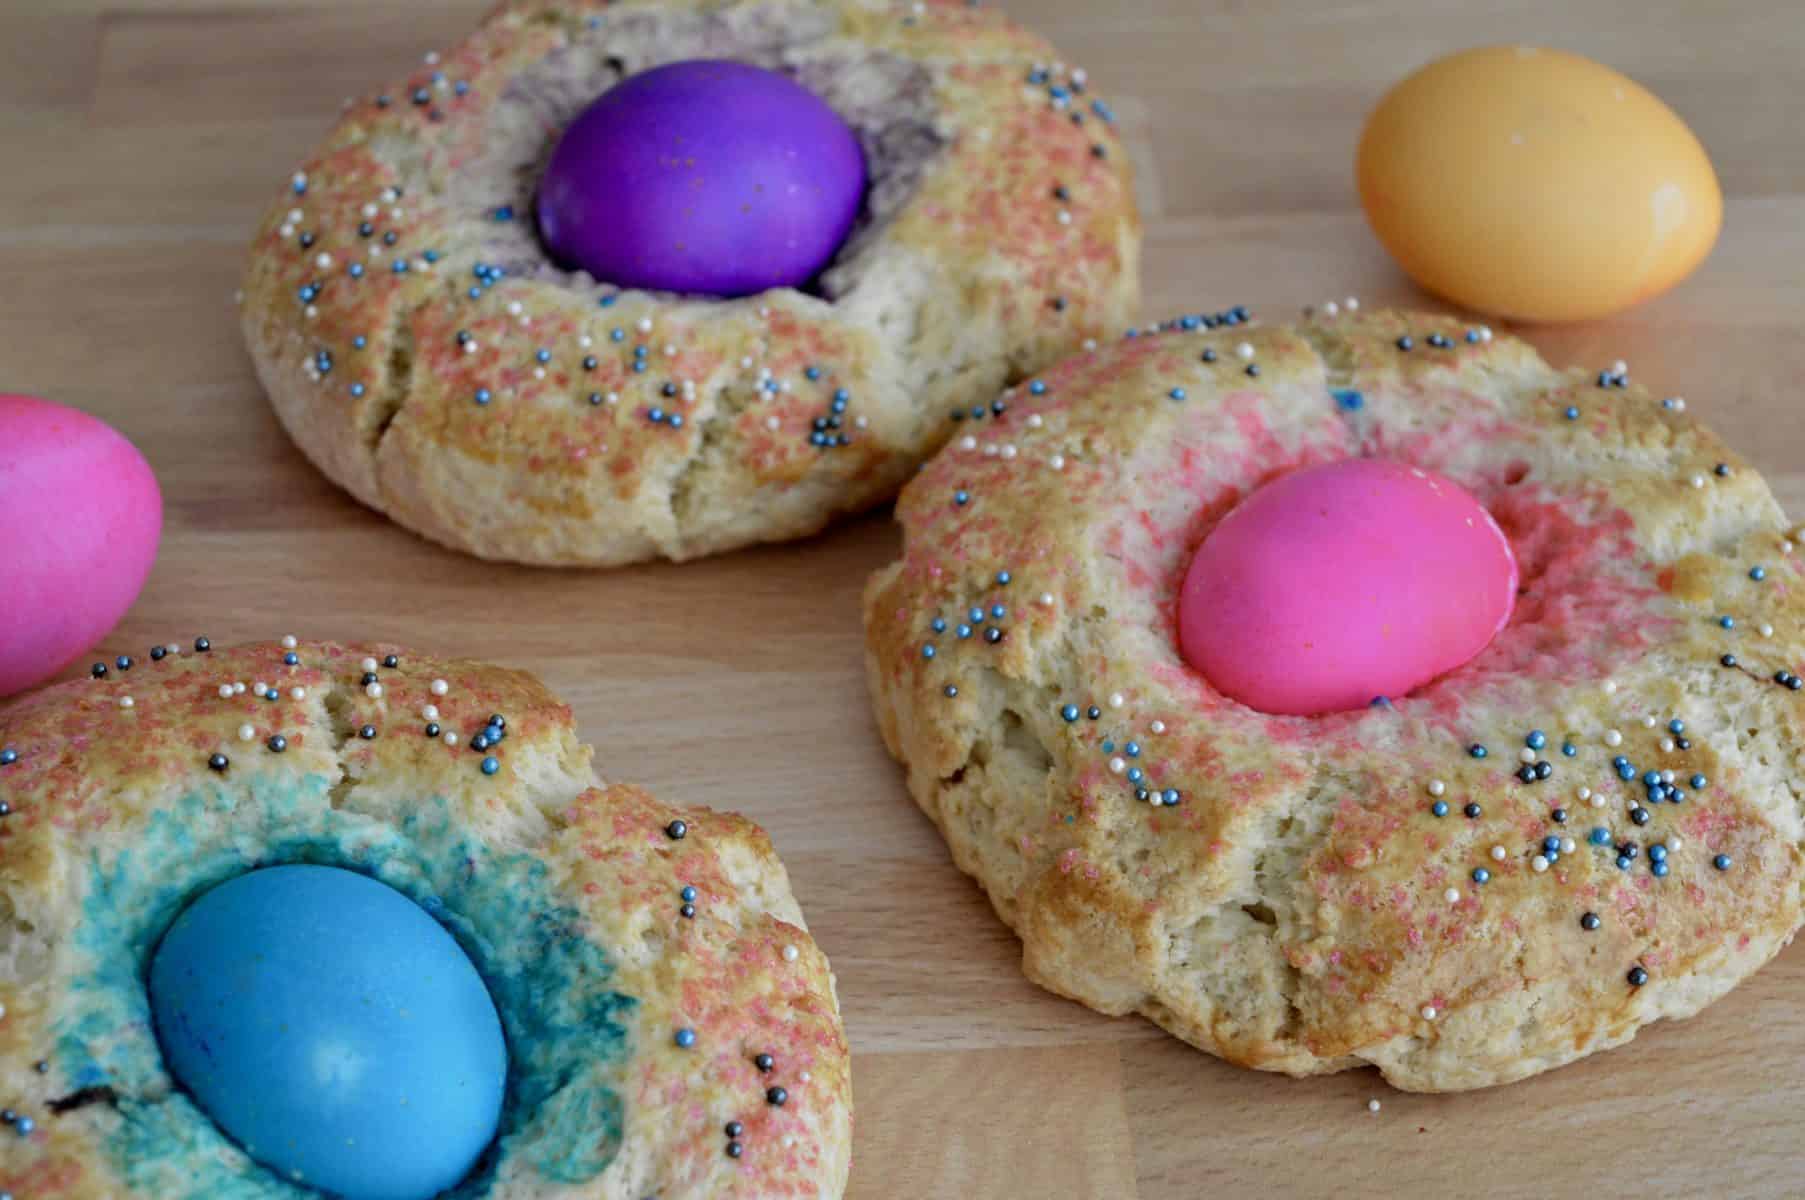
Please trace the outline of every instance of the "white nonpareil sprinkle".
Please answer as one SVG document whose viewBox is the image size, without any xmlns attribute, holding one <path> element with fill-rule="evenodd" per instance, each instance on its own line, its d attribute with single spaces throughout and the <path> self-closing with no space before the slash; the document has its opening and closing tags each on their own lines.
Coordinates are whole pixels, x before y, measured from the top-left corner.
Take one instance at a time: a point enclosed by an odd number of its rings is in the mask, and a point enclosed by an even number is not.
<svg viewBox="0 0 1805 1200">
<path fill-rule="evenodd" d="M 1352 312 L 1358 311 L 1359 307 L 1359 302 L 1357 298 L 1352 296 L 1347 296 L 1343 302 L 1343 306 L 1347 311 Z"/>
<path fill-rule="evenodd" d="M 242 741 L 251 741 L 255 736 L 255 729 L 250 723 L 241 724 L 237 731 L 238 738 Z"/>
<path fill-rule="evenodd" d="M 1065 465 L 1065 459 L 1063 455 L 1055 454 L 1049 457 L 1048 462 L 1048 466 L 1057 471 L 1062 470 Z"/>
<path fill-rule="evenodd" d="M 1654 728 L 1657 723 L 1657 719 L 1653 714 L 1644 716 L 1642 723 L 1647 728 Z"/>
<path fill-rule="evenodd" d="M 1029 428 L 1040 428 L 1044 425 L 1044 421 L 1040 414 L 1036 413 L 1032 413 L 1027 417 L 1026 422 Z"/>
<path fill-rule="evenodd" d="M 1238 356 L 1244 360 L 1251 360 L 1254 356 L 1254 347 L 1249 343 L 1245 341 L 1237 344 L 1235 351 Z"/>
<path fill-rule="evenodd" d="M 365 686 L 365 694 L 372 699 L 380 699 L 383 694 L 383 688 L 381 684 L 377 682 L 373 682 Z"/>
<path fill-rule="evenodd" d="M 1693 488 L 1697 489 L 1701 489 L 1705 486 L 1706 480 L 1705 475 L 1695 473 L 1690 478 L 1690 483 Z"/>
<path fill-rule="evenodd" d="M 1606 731 L 1604 738 L 1605 743 L 1609 746 L 1614 747 L 1619 746 L 1623 740 L 1621 732 L 1615 729 L 1611 729 Z"/>
<path fill-rule="evenodd" d="M 1044 607 L 1051 607 L 1055 601 L 1053 594 L 1049 592 L 1042 592 L 1038 599 L 1040 604 Z"/>
<path fill-rule="evenodd" d="M 1378 1099 L 1374 1098 L 1367 1101 L 1367 1109 L 1369 1113 L 1378 1113 L 1381 1109 L 1382 1105 Z"/>
<path fill-rule="evenodd" d="M 128 695 L 119 698 L 118 703 L 119 707 L 123 709 L 130 709 L 134 707 L 135 701 L 132 696 Z"/>
<path fill-rule="evenodd" d="M 440 711 L 436 705 L 428 704 L 421 709 L 421 716 L 428 721 L 434 721 L 438 719 L 440 715 Z"/>
<path fill-rule="evenodd" d="M 1769 623 L 1764 622 L 1759 627 L 1759 632 L 1761 636 L 1765 638 L 1772 637 L 1774 632 L 1774 627 Z"/>
<path fill-rule="evenodd" d="M 220 685 L 218 692 L 219 696 L 224 699 L 230 699 L 235 693 L 232 684 L 228 683 Z"/>
<path fill-rule="evenodd" d="M 1119 692 L 1114 692 L 1108 698 L 1109 705 L 1113 708 L 1121 708 L 1125 702 L 1125 698 L 1123 694 Z"/>
<path fill-rule="evenodd" d="M 1443 780 L 1433 779 L 1428 782 L 1427 790 L 1431 796 L 1440 797 L 1446 792 L 1446 786 Z"/>
<path fill-rule="evenodd" d="M 1449 904 L 1454 904 L 1460 901 L 1461 895 L 1458 889 L 1452 888 L 1448 888 L 1444 893 L 1444 900 Z"/>
<path fill-rule="evenodd" d="M 1434 1005 L 1424 1005 L 1421 1010 L 1421 1014 L 1424 1019 L 1432 1021 L 1436 1019 L 1438 1015 L 1438 1011 Z"/>
<path fill-rule="evenodd" d="M 1524 746 L 1519 752 L 1519 759 L 1525 764 L 1536 762 L 1536 755 L 1534 751 Z"/>
<path fill-rule="evenodd" d="M 782 949 L 782 955 L 785 961 L 792 962 L 796 961 L 799 956 L 799 951 L 794 945 L 786 944 Z"/>
<path fill-rule="evenodd" d="M 459 743 L 459 735 L 454 731 L 445 731 L 442 735 L 442 740 L 446 746 L 456 747 Z"/>
<path fill-rule="evenodd" d="M 268 686 L 265 682 L 258 681 L 253 684 L 252 690 L 252 694 L 259 698 L 263 697 L 268 690 Z"/>
<path fill-rule="evenodd" d="M 775 415 L 766 417 L 765 425 L 767 429 L 771 431 L 775 431 L 779 429 L 780 421 Z"/>
<path fill-rule="evenodd" d="M 1155 719 L 1150 724 L 1149 728 L 1152 733 L 1157 734 L 1162 734 L 1166 731 L 1166 726 L 1163 720 Z"/>
<path fill-rule="evenodd" d="M 1501 845 L 1494 845 L 1490 851 L 1490 855 L 1493 860 L 1501 862 L 1504 861 L 1508 853 L 1505 847 Z"/>
<path fill-rule="evenodd" d="M 372 657 L 367 657 L 362 660 L 360 665 L 362 670 L 367 673 L 371 673 L 376 671 L 378 667 L 377 660 Z"/>
<path fill-rule="evenodd" d="M 297 686 L 291 689 L 290 695 L 293 700 L 300 701 L 305 699 L 307 695 L 306 688 L 302 686 Z"/>
<path fill-rule="evenodd" d="M 429 689 L 432 694 L 436 696 L 444 696 L 449 691 L 449 684 L 443 679 L 435 679 L 429 684 Z"/>
<path fill-rule="evenodd" d="M 1605 694 L 1610 695 L 1615 694 L 1618 689 L 1618 683 L 1614 680 L 1606 679 L 1601 686 Z"/>
<path fill-rule="evenodd" d="M 285 635 L 279 640 L 284 649 L 294 650 L 298 644 L 297 638 L 292 635 Z"/>
<path fill-rule="evenodd" d="M 1534 871 L 1538 873 L 1543 873 L 1549 868 L 1549 862 L 1545 855 L 1537 854 L 1531 861 L 1531 865 Z"/>
<path fill-rule="evenodd" d="M 246 690 L 246 686 L 241 680 L 232 684 L 235 695 L 242 695 Z"/>
<path fill-rule="evenodd" d="M 975 449 L 977 445 L 976 438 L 970 435 L 966 435 L 960 439 L 958 445 L 961 450 L 968 451 Z"/>
<path fill-rule="evenodd" d="M 1671 738 L 1663 738 L 1659 744 L 1660 750 L 1665 753 L 1670 753 L 1674 751 L 1675 747 L 1675 741 Z"/>
<path fill-rule="evenodd" d="M 1121 774 L 1125 772 L 1127 768 L 1126 760 L 1119 756 L 1116 756 L 1109 759 L 1108 766 L 1112 773 Z"/>
</svg>

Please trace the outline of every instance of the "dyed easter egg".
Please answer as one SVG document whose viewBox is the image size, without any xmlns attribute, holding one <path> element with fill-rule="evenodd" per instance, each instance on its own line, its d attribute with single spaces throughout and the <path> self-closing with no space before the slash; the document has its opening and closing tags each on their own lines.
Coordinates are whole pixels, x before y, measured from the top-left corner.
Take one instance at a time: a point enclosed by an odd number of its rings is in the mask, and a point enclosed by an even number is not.
<svg viewBox="0 0 1805 1200">
<path fill-rule="evenodd" d="M 44 682 L 100 641 L 117 623 L 138 596 L 156 556 L 162 524 L 162 501 L 154 475 L 139 450 L 106 423 L 79 411 L 28 396 L 0 395 L 0 512 L 5 518 L 4 550 L 0 550 L 0 697 Z"/>
<path fill-rule="evenodd" d="M 731 61 L 694 60 L 668 64 L 629 77 L 605 92 L 564 130 L 540 182 L 536 209 L 541 235 L 554 258 L 617 286 L 731 297 L 805 284 L 825 267 L 846 238 L 859 211 L 865 187 L 865 161 L 856 135 L 822 99 L 783 74 Z"/>
<path fill-rule="evenodd" d="M 460 1182 L 496 1134 L 509 1058 L 495 1006 L 474 966 L 450 934 L 409 898 L 379 882 L 348 870 L 316 866 L 279 866 L 243 874 L 204 893 L 177 918 L 155 951 L 148 978 L 156 1031 L 169 1070 L 209 1117 L 252 1157 L 283 1178 L 350 1200 L 425 1200 Z"/>
<path fill-rule="evenodd" d="M 1384 460 L 1357 459 L 1296 471 L 1256 490 L 1217 524 L 1200 545 L 1186 575 L 1180 597 L 1180 642 L 1184 656 L 1220 693 L 1267 713 L 1307 715 L 1361 708 L 1381 697 L 1399 697 L 1472 659 L 1506 625 L 1514 605 L 1519 575 L 1509 541 L 1486 510 L 1464 488 L 1435 473 Z"/>
<path fill-rule="evenodd" d="M 1692 131 L 1661 100 L 1622 74 L 1582 57 L 1553 50 L 1509 46 L 1466 50 L 1427 65 L 1392 88 L 1368 119 L 1359 144 L 1355 174 L 1370 226 L 1393 257 L 1423 288 L 1471 309 L 1513 318 L 1556 321 L 1602 317 L 1659 294 L 1687 276 L 1706 257 L 1720 230 L 1722 199 L 1712 164 Z"/>
</svg>

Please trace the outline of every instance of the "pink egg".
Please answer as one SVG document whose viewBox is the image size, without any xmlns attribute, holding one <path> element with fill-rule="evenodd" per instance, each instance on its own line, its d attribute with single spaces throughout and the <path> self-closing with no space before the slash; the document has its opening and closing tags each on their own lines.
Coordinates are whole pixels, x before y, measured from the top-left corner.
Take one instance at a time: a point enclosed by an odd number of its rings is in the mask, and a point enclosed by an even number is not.
<svg viewBox="0 0 1805 1200">
<path fill-rule="evenodd" d="M 139 594 L 156 554 L 163 519 L 160 492 L 148 463 L 130 442 L 102 421 L 81 412 L 32 397 L 0 394 L 0 512 L 5 514 L 4 548 L 0 554 L 0 697 L 46 681 L 102 639 L 114 627 Z"/>
<path fill-rule="evenodd" d="M 1510 620 L 1518 584 L 1517 564 L 1504 532 L 1471 494 L 1444 476 L 1394 462 L 1362 458 L 1297 471 L 1261 487 L 1227 515 L 1203 541 L 1188 570 L 1180 597 L 1179 628 L 1183 656 L 1220 692 L 1260 712 L 1307 715 L 1362 708 L 1380 697 L 1397 698 L 1473 659 Z"/>
</svg>

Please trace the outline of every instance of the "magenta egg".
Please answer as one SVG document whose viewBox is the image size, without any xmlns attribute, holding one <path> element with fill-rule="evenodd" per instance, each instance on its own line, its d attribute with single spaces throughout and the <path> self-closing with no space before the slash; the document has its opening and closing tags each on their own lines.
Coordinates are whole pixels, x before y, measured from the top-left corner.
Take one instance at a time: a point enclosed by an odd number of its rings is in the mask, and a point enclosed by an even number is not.
<svg viewBox="0 0 1805 1200">
<path fill-rule="evenodd" d="M 863 153 L 854 132 L 823 100 L 784 74 L 732 61 L 693 60 L 673 63 L 630 76 L 601 95 L 564 130 L 540 181 L 536 216 L 547 249 L 562 264 L 618 286 L 729 297 L 806 284 L 828 264 L 852 228 L 862 202 L 866 179 Z"/>
<path fill-rule="evenodd" d="M 5 514 L 6 529 L 0 567 L 0 697 L 46 681 L 102 639 L 113 628 L 138 596 L 155 558 L 161 532 L 162 504 L 158 485 L 146 460 L 124 436 L 93 416 L 33 397 L 0 394 L 0 513 Z"/>
<path fill-rule="evenodd" d="M 1432 472 L 1390 461 L 1360 458 L 1292 472 L 1258 489 L 1217 524 L 1196 552 L 1180 592 L 1179 625 L 1183 657 L 1220 692 L 1260 712 L 1308 715 L 1362 708 L 1380 697 L 1399 698 L 1478 655 L 1508 622 L 1516 597 L 1519 573 L 1508 539 L 1482 505 L 1458 483 Z"/>
</svg>

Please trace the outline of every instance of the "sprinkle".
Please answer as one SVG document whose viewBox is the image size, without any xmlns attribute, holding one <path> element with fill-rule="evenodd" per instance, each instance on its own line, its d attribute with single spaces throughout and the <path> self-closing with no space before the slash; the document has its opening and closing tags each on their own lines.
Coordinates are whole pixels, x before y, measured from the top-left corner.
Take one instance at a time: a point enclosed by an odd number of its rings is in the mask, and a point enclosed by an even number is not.
<svg viewBox="0 0 1805 1200">
<path fill-rule="evenodd" d="M 1623 739 L 1621 732 L 1615 729 L 1611 729 L 1606 731 L 1603 739 L 1607 746 L 1615 747 L 1620 745 Z"/>
<path fill-rule="evenodd" d="M 436 696 L 444 696 L 449 691 L 449 684 L 443 679 L 435 679 L 429 684 L 429 689 L 432 694 Z"/>
<path fill-rule="evenodd" d="M 273 752 L 280 753 L 286 750 L 288 743 L 286 738 L 280 734 L 275 734 L 268 739 L 267 746 Z"/>
<path fill-rule="evenodd" d="M 480 765 L 480 769 L 484 775 L 493 776 L 500 770 L 500 764 L 498 760 L 492 756 L 483 759 Z"/>
<path fill-rule="evenodd" d="M 681 840 L 687 835 L 688 829 L 686 822 L 680 819 L 672 820 L 664 829 L 668 837 L 673 840 Z"/>
<path fill-rule="evenodd" d="M 1438 1015 L 1438 1009 L 1433 1005 L 1424 1005 L 1420 1011 L 1423 1019 L 1431 1021 L 1435 1020 Z"/>
<path fill-rule="evenodd" d="M 676 1046 L 680 1048 L 689 1048 L 695 1045 L 697 1036 L 694 1030 L 689 1028 L 681 1028 L 676 1031 L 673 1039 Z"/>
<path fill-rule="evenodd" d="M 1451 905 L 1459 902 L 1461 898 L 1461 894 L 1456 888 L 1447 888 L 1443 894 L 1444 901 Z"/>
<path fill-rule="evenodd" d="M 238 738 L 242 741 L 250 741 L 254 739 L 256 735 L 255 727 L 248 723 L 240 725 L 237 731 Z"/>
<path fill-rule="evenodd" d="M 1726 854 L 1719 854 L 1714 857 L 1712 861 L 1714 868 L 1720 871 L 1727 871 L 1731 866 L 1733 861 L 1730 855 Z"/>
<path fill-rule="evenodd" d="M 1630 986 L 1639 988 L 1648 981 L 1648 973 L 1641 965 L 1632 968 L 1628 973 L 1626 978 Z"/>
<path fill-rule="evenodd" d="M 1427 786 L 1428 794 L 1438 797 L 1444 795 L 1446 788 L 1445 783 L 1439 779 L 1432 779 Z"/>
<path fill-rule="evenodd" d="M 1367 1101 L 1367 1111 L 1370 1113 L 1378 1113 L 1381 1109 L 1381 1101 L 1375 1098 Z"/>
<path fill-rule="evenodd" d="M 796 946 L 786 944 L 782 949 L 781 954 L 786 962 L 795 962 L 799 956 L 799 951 Z"/>
</svg>

